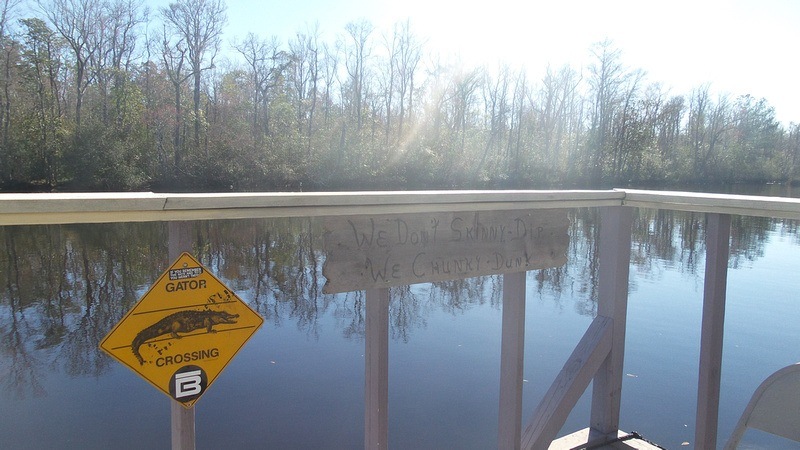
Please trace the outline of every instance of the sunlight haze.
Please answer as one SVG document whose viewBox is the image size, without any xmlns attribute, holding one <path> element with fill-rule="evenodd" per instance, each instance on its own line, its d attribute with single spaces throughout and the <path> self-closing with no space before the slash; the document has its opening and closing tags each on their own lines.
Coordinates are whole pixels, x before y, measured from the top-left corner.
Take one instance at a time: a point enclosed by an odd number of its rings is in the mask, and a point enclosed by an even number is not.
<svg viewBox="0 0 800 450">
<path fill-rule="evenodd" d="M 777 119 L 785 123 L 800 121 L 800 92 L 796 86 L 796 61 L 794 50 L 800 39 L 800 3 L 791 0 L 642 2 L 633 0 L 520 2 L 501 0 L 470 5 L 464 2 L 409 0 L 402 2 L 381 0 L 315 1 L 291 2 L 229 1 L 225 40 L 229 42 L 253 32 L 263 37 L 277 36 L 283 44 L 298 32 L 313 28 L 318 22 L 323 39 L 332 41 L 348 22 L 366 19 L 376 26 L 376 33 L 389 33 L 393 24 L 409 18 L 413 32 L 426 41 L 426 53 L 438 53 L 446 57 L 457 57 L 467 65 L 495 67 L 502 62 L 514 67 L 525 66 L 532 77 L 539 78 L 549 64 L 555 68 L 567 63 L 578 70 L 587 64 L 591 44 L 610 38 L 623 53 L 622 60 L 629 68 L 645 70 L 648 82 L 657 82 L 677 94 L 688 94 L 692 89 L 709 82 L 713 92 L 766 98 L 775 109 Z M 151 4 L 156 7 L 169 4 L 165 1 Z"/>
</svg>

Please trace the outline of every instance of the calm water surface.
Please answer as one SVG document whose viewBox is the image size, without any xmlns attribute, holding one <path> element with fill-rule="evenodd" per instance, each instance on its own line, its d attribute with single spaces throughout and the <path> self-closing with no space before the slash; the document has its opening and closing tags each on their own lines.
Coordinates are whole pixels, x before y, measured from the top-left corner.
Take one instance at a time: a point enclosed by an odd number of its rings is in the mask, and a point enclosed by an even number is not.
<svg viewBox="0 0 800 450">
<path fill-rule="evenodd" d="M 0 448 L 169 448 L 169 398 L 98 349 L 98 343 L 167 267 L 165 224 L 136 224 L 22 227 L 0 228 Z M 265 323 L 197 404 L 197 448 L 363 448 L 364 293 L 323 295 L 321 222 L 316 219 L 198 222 L 193 254 L 265 318 Z M 501 321 L 502 278 L 494 276 L 392 289 L 390 309 L 389 447 L 405 449 L 488 449 L 496 447 Z M 705 253 L 703 215 L 638 209 L 634 227 L 621 428 L 635 431 L 668 448 L 690 448 L 693 441 Z M 720 441 L 726 440 L 757 384 L 776 369 L 800 360 L 800 235 L 796 221 L 733 217 L 720 420 Z M 561 268 L 529 272 L 526 317 L 524 419 L 525 423 L 593 318 L 596 265 L 596 210 L 573 211 L 568 264 Z M 564 427 L 565 434 L 588 426 L 589 396 L 584 394 Z M 758 434 L 746 435 L 753 448 L 799 448 L 789 443 L 771 441 Z"/>
</svg>

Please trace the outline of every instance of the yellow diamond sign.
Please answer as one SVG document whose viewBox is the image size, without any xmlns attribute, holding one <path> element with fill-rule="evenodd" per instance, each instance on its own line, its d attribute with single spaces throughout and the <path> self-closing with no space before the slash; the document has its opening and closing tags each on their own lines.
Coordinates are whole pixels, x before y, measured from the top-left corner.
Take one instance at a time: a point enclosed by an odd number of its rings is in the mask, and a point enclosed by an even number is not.
<svg viewBox="0 0 800 450">
<path fill-rule="evenodd" d="M 187 408 L 192 406 L 263 322 L 262 318 L 188 253 L 183 253 L 102 341 L 99 347 L 137 373 L 163 392 Z"/>
</svg>

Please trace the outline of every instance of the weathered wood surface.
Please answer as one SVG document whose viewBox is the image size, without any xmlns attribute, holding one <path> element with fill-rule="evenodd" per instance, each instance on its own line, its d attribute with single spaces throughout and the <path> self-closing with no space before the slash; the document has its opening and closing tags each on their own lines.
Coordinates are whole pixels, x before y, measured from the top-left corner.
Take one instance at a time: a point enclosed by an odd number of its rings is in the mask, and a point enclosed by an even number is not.
<svg viewBox="0 0 800 450">
<path fill-rule="evenodd" d="M 597 294 L 598 298 L 597 317 L 607 317 L 613 320 L 611 351 L 595 375 L 592 386 L 592 399 L 590 419 L 590 427 L 599 434 L 614 435 L 619 428 L 625 345 L 625 337 L 629 283 L 629 272 L 633 210 L 628 207 L 608 207 L 601 210 L 600 230 L 598 246 L 599 260 Z"/>
<path fill-rule="evenodd" d="M 318 217 L 334 215 L 380 214 L 481 210 L 596 207 L 622 204 L 625 192 L 580 190 L 562 191 L 498 190 L 492 191 L 314 192 L 252 193 L 206 193 L 202 194 L 150 193 L 73 193 L 43 194 L 0 194 L 0 225 L 134 222 L 289 217 Z"/>
<path fill-rule="evenodd" d="M 731 215 L 708 214 L 707 219 L 706 246 L 706 260 L 700 352 L 695 440 L 696 448 L 717 448 L 719 406 L 723 349 L 725 311 L 731 220 Z"/>
<path fill-rule="evenodd" d="M 526 285 L 526 273 L 521 273 L 503 274 L 502 332 L 501 343 L 500 387 L 498 423 L 498 450 L 516 450 L 520 448 L 522 420 L 523 377 L 524 361 Z"/>
<path fill-rule="evenodd" d="M 193 407 L 187 409 L 177 401 L 171 399 L 170 404 L 171 430 L 171 448 L 174 450 L 194 450 L 196 441 L 195 424 L 195 408 Z M 192 252 L 192 241 L 193 225 L 188 222 L 171 222 L 168 227 L 168 257 L 170 261 L 176 260 L 183 252 Z"/>
<path fill-rule="evenodd" d="M 800 219 L 800 199 L 794 198 L 740 195 L 686 192 L 635 190 L 627 189 L 620 189 L 616 191 L 625 193 L 624 205 L 634 207 L 675 210 L 706 213 L 713 213 L 793 219 Z"/>
<path fill-rule="evenodd" d="M 390 297 L 388 289 L 375 289 L 366 291 L 365 346 L 365 438 L 364 443 L 367 450 L 376 450 L 388 448 L 388 367 L 389 313 L 389 307 Z"/>
<path fill-rule="evenodd" d="M 325 219 L 324 246 L 326 253 L 323 275 L 327 278 L 325 292 L 331 293 L 473 277 L 486 275 L 518 272 L 560 266 L 566 262 L 569 223 L 566 210 L 516 210 L 512 211 L 424 213 L 369 216 L 329 217 Z"/>
<path fill-rule="evenodd" d="M 212 193 L 205 194 L 147 193 L 66 193 L 44 194 L 0 194 L 0 225 L 17 225 L 133 222 L 288 217 L 318 217 L 332 215 L 401 213 L 538 208 L 570 208 L 626 205 L 636 207 L 800 219 L 800 199 L 716 194 L 618 189 L 614 190 L 525 191 L 519 190 L 491 191 L 332 192 L 328 193 Z"/>
</svg>

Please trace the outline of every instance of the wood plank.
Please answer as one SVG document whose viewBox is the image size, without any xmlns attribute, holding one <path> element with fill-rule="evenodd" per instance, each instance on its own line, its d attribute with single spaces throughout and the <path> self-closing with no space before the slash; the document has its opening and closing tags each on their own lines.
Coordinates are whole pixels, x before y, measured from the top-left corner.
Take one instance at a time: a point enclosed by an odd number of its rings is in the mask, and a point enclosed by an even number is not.
<svg viewBox="0 0 800 450">
<path fill-rule="evenodd" d="M 700 212 L 800 219 L 800 200 L 775 197 L 745 196 L 716 194 L 619 189 L 607 191 L 422 191 L 398 192 L 272 193 L 155 194 L 151 193 L 79 193 L 39 194 L 0 194 L 0 225 L 24 225 L 68 223 L 95 223 L 287 217 L 317 217 L 329 215 L 376 214 L 447 211 L 594 207 L 621 205 Z"/>
<path fill-rule="evenodd" d="M 590 425 L 599 434 L 610 435 L 616 433 L 619 427 L 620 402 L 622 386 L 628 292 L 631 239 L 631 232 L 633 217 L 632 208 L 624 207 L 610 207 L 601 209 L 600 230 L 598 246 L 599 256 L 598 281 L 598 317 L 607 317 L 613 319 L 613 335 L 610 354 L 594 376 Z"/>
<path fill-rule="evenodd" d="M 170 402 L 171 428 L 171 446 L 172 450 L 195 450 L 195 411 L 194 407 L 189 408 L 185 408 L 176 401 L 172 400 Z"/>
<path fill-rule="evenodd" d="M 524 355 L 526 287 L 526 272 L 506 274 L 503 277 L 503 291 L 500 379 L 498 445 L 499 450 L 515 450 L 520 448 L 521 434 Z"/>
<path fill-rule="evenodd" d="M 171 448 L 174 450 L 195 450 L 195 407 L 186 408 L 175 400 L 170 400 L 171 432 Z M 183 252 L 192 252 L 192 235 L 193 225 L 189 222 L 173 222 L 168 225 L 168 257 L 169 261 L 173 261 L 180 257 Z"/>
<path fill-rule="evenodd" d="M 479 211 L 495 210 L 590 207 L 621 204 L 625 193 L 610 191 L 418 191 L 414 192 L 344 192 L 322 193 L 254 193 L 176 194 L 131 193 L 29 194 L 0 194 L 0 225 L 17 225 L 130 222 L 290 217 L 318 217 L 334 215 L 383 214 L 474 210 Z"/>
<path fill-rule="evenodd" d="M 800 199 L 793 198 L 758 196 L 665 191 L 651 191 L 626 189 L 618 191 L 626 193 L 624 202 L 627 206 L 709 213 L 746 215 L 753 216 L 800 219 Z"/>
<path fill-rule="evenodd" d="M 165 209 L 199 209 L 244 208 L 318 206 L 352 207 L 382 205 L 419 205 L 425 211 L 435 211 L 436 209 L 427 209 L 426 205 L 497 203 L 538 203 L 542 204 L 564 201 L 585 201 L 622 200 L 625 194 L 615 191 L 569 190 L 565 191 L 553 190 L 453 190 L 451 191 L 371 191 L 349 192 L 250 193 L 196 194 L 169 194 Z"/>
<path fill-rule="evenodd" d="M 326 254 L 323 275 L 327 278 L 325 293 L 334 293 L 366 289 L 525 271 L 559 266 L 565 263 L 569 237 L 568 230 L 569 222 L 566 210 L 513 210 L 508 211 L 400 214 L 368 216 L 330 217 L 325 219 L 324 247 Z"/>
<path fill-rule="evenodd" d="M 555 437 L 563 425 L 572 409 L 611 350 L 613 325 L 613 320 L 607 317 L 597 316 L 593 321 L 576 347 L 538 406 L 522 437 L 521 448 L 526 449 L 539 449 L 546 448 Z"/>
<path fill-rule="evenodd" d="M 511 202 L 477 203 L 470 205 L 460 204 L 381 205 L 347 206 L 312 206 L 204 209 L 190 210 L 149 210 L 105 212 L 101 211 L 4 214 L 0 211 L 0 225 L 32 225 L 55 224 L 140 222 L 248 219 L 340 216 L 372 214 L 372 215 L 417 213 L 426 212 L 459 212 L 468 209 L 472 211 L 486 211 L 526 209 L 575 208 L 619 205 L 621 200 L 586 201 L 577 200 L 575 201 L 561 201 L 548 203 L 526 202 L 515 203 Z"/>
<path fill-rule="evenodd" d="M 365 449 L 386 449 L 388 444 L 388 346 L 389 324 L 389 290 L 386 288 L 366 290 L 366 311 L 365 324 L 366 328 L 365 345 Z"/>
<path fill-rule="evenodd" d="M 17 194 L 0 194 L 0 210 L 3 214 L 36 213 L 79 212 L 100 211 L 108 212 L 132 210 L 163 210 L 168 195 L 148 192 L 140 193 L 81 193 Z"/>
<path fill-rule="evenodd" d="M 730 215 L 709 214 L 707 218 L 706 241 L 706 259 L 699 368 L 695 442 L 697 448 L 716 448 L 717 439 L 720 389 L 727 279 L 731 219 Z"/>
</svg>

